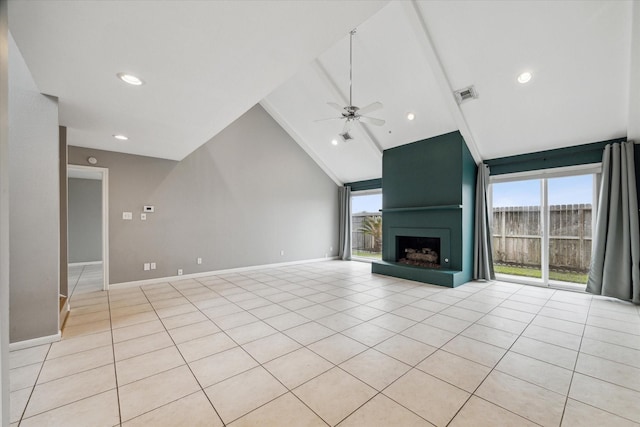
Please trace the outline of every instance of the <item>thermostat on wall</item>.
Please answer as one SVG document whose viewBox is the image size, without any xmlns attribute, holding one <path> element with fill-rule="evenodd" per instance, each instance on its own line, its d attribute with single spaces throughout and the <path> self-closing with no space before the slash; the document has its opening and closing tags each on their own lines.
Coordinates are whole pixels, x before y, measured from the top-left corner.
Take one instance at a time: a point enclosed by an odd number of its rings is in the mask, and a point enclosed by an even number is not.
<svg viewBox="0 0 640 427">
<path fill-rule="evenodd" d="M 154 206 L 144 206 L 143 211 L 144 212 L 154 212 Z"/>
</svg>

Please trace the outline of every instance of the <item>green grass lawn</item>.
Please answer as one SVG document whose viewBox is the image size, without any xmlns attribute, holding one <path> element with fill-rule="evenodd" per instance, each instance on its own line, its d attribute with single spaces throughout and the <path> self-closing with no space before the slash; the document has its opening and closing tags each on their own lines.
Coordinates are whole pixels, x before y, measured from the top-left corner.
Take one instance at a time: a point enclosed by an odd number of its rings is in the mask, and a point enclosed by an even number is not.
<svg viewBox="0 0 640 427">
<path fill-rule="evenodd" d="M 381 260 L 382 258 L 381 253 L 377 252 L 372 252 L 356 250 L 353 250 L 352 255 L 352 256 L 366 258 L 376 259 Z"/>
<path fill-rule="evenodd" d="M 523 276 L 537 278 L 541 278 L 541 270 L 537 269 L 512 266 L 496 265 L 494 267 L 495 273 Z M 586 284 L 587 280 L 587 274 L 579 273 L 549 271 L 550 280 L 554 280 L 582 284 Z"/>
</svg>

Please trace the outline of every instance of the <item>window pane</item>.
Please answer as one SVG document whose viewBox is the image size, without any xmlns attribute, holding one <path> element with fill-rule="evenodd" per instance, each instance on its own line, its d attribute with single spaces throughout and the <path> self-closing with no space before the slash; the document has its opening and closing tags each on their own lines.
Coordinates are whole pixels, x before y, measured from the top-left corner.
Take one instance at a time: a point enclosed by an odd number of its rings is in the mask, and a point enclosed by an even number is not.
<svg viewBox="0 0 640 427">
<path fill-rule="evenodd" d="M 382 208 L 382 196 L 381 192 L 373 194 L 368 192 L 364 195 L 352 194 L 352 256 L 359 257 L 381 259 L 382 241 L 382 217 L 380 211 Z"/>
</svg>

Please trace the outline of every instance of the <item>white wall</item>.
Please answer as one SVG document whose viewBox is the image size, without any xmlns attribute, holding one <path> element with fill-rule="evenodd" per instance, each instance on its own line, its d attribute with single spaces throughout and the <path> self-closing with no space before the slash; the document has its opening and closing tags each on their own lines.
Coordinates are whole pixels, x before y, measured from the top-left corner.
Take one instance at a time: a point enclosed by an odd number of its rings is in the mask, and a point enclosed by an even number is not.
<svg viewBox="0 0 640 427">
<path fill-rule="evenodd" d="M 10 341 L 16 342 L 58 334 L 59 286 L 59 168 L 58 161 L 59 153 L 58 104 L 56 99 L 40 94 L 23 59 L 13 39 L 9 35 L 9 148 L 8 152 L 9 166 L 9 218 L 11 225 L 9 232 L 10 257 Z"/>
</svg>

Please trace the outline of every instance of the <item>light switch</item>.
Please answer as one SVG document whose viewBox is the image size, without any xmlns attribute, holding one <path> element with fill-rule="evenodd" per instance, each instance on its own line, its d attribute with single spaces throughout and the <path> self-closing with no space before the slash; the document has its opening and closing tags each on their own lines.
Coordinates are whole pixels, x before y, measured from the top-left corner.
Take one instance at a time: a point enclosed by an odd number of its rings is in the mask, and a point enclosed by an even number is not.
<svg viewBox="0 0 640 427">
<path fill-rule="evenodd" d="M 125 220 L 132 220 L 132 212 L 123 212 L 122 215 L 122 219 Z"/>
<path fill-rule="evenodd" d="M 150 263 L 150 266 L 151 270 L 155 270 L 156 268 L 156 264 L 157 263 L 154 262 Z"/>
<path fill-rule="evenodd" d="M 149 271 L 150 269 L 150 263 L 144 263 L 143 268 L 144 271 Z"/>
</svg>

